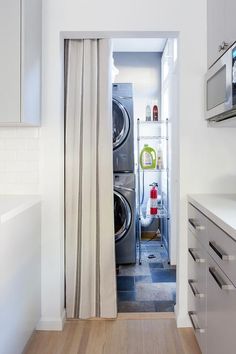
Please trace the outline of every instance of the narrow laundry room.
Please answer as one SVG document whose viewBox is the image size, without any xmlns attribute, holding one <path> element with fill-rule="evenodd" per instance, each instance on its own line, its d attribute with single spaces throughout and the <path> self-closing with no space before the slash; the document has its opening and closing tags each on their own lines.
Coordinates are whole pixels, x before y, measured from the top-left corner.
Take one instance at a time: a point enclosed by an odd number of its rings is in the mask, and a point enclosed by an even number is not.
<svg viewBox="0 0 236 354">
<path fill-rule="evenodd" d="M 154 38 L 140 39 L 113 39 L 113 67 L 112 104 L 113 126 L 113 163 L 114 185 L 114 214 L 118 312 L 173 312 L 176 301 L 176 254 L 175 211 L 175 195 L 173 195 L 171 185 L 177 173 L 177 160 L 176 153 L 172 154 L 176 141 L 176 111 L 178 89 L 176 85 L 177 65 L 177 39 L 158 39 Z"/>
</svg>

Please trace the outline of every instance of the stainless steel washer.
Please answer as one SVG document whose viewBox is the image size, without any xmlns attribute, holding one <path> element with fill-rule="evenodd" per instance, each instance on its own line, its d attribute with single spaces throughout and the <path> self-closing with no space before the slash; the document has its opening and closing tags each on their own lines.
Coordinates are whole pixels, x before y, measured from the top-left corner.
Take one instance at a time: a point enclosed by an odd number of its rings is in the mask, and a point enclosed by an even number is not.
<svg viewBox="0 0 236 354">
<path fill-rule="evenodd" d="M 118 83 L 113 85 L 112 93 L 113 99 L 112 103 L 113 127 L 113 172 L 134 172 L 134 148 L 133 125 L 133 106 L 132 87 L 132 83 Z"/>
<path fill-rule="evenodd" d="M 136 241 L 135 222 L 136 212 L 135 189 L 135 175 L 128 173 L 121 173 L 119 174 L 114 174 L 114 214 L 115 236 L 116 260 L 116 264 L 121 264 L 136 263 Z"/>
</svg>

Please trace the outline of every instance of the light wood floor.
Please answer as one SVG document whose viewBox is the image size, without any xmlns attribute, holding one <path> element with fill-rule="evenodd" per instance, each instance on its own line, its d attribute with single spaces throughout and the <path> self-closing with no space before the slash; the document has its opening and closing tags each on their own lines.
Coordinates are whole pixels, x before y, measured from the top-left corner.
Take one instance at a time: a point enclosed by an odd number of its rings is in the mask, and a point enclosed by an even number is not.
<svg viewBox="0 0 236 354">
<path fill-rule="evenodd" d="M 142 316 L 122 315 L 116 320 L 90 320 L 86 321 L 80 320 L 66 322 L 63 332 L 49 332 L 39 331 L 34 333 L 31 339 L 25 354 L 201 354 L 193 333 L 192 329 L 187 328 L 178 330 L 173 315 L 163 315 L 158 317 L 145 315 L 141 320 Z"/>
</svg>

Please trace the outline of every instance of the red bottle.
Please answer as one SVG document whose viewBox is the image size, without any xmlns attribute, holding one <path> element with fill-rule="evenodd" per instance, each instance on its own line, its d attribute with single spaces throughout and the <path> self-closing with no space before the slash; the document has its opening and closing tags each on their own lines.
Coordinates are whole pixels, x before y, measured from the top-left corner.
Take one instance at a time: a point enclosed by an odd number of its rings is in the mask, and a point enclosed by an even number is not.
<svg viewBox="0 0 236 354">
<path fill-rule="evenodd" d="M 159 106 L 155 105 L 153 107 L 153 121 L 158 121 L 158 107 Z"/>
<path fill-rule="evenodd" d="M 158 184 L 156 183 L 151 184 L 153 185 L 149 185 L 153 187 L 151 188 L 150 193 L 150 215 L 156 215 L 158 211 L 157 207 L 158 191 Z"/>
</svg>

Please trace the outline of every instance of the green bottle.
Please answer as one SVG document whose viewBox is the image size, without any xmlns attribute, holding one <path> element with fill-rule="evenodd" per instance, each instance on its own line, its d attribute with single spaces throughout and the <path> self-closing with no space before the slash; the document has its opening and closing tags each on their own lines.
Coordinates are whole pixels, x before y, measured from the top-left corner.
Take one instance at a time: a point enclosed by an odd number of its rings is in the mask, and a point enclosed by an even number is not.
<svg viewBox="0 0 236 354">
<path fill-rule="evenodd" d="M 148 144 L 145 144 L 144 147 L 141 152 L 140 157 L 140 164 L 142 169 L 155 169 L 156 167 L 156 152 L 153 148 L 148 146 Z"/>
</svg>

